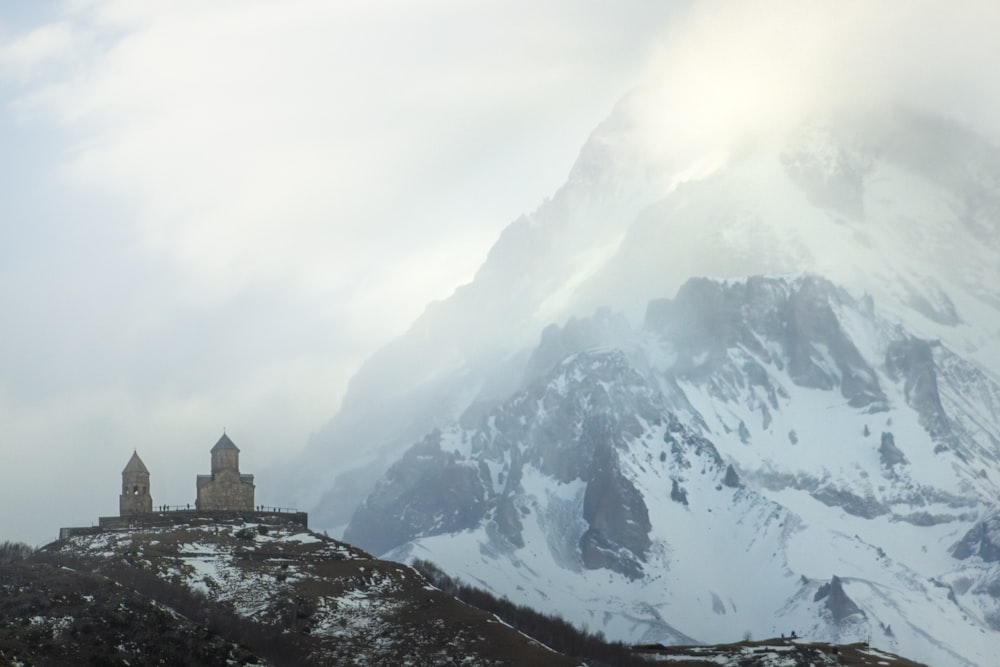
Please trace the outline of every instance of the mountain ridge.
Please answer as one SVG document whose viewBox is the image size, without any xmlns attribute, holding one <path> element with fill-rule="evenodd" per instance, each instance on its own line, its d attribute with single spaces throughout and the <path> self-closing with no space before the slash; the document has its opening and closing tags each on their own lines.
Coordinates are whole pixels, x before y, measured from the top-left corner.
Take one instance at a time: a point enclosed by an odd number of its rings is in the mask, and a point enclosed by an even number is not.
<svg viewBox="0 0 1000 667">
<path fill-rule="evenodd" d="M 430 431 L 455 421 L 472 403 L 500 401 L 521 386 L 523 367 L 543 328 L 608 306 L 637 322 L 648 302 L 678 288 L 690 277 L 798 274 L 805 270 L 821 274 L 852 290 L 869 292 L 892 319 L 903 321 L 919 337 L 946 340 L 995 380 L 1000 377 L 1000 323 L 994 261 L 1000 252 L 994 210 L 1000 210 L 1000 151 L 960 125 L 905 109 L 884 110 L 870 117 L 855 115 L 806 120 L 784 140 L 694 156 L 650 156 L 642 141 L 641 90 L 624 99 L 588 139 L 565 185 L 531 215 L 520 217 L 504 230 L 473 282 L 458 288 L 451 298 L 431 304 L 409 331 L 371 358 L 355 376 L 335 418 L 316 435 L 306 454 L 320 463 L 309 477 L 285 471 L 302 491 L 292 504 L 311 507 L 322 525 L 340 531 L 358 499 L 406 446 Z M 846 178 L 853 184 L 850 197 L 859 198 L 865 215 L 847 215 L 834 195 L 844 188 L 829 184 Z M 335 470 L 341 477 L 331 488 L 320 472 Z M 360 456 L 352 446 L 361 440 L 369 444 Z M 833 188 L 833 194 L 817 195 L 816 189 Z"/>
<path fill-rule="evenodd" d="M 978 410 L 946 397 L 956 374 L 941 371 L 961 362 L 939 343 L 924 341 L 881 318 L 871 297 L 855 298 L 826 279 L 807 275 L 793 278 L 756 277 L 722 282 L 693 278 L 674 299 L 651 302 L 644 327 L 628 344 L 570 349 L 567 340 L 590 344 L 616 319 L 606 311 L 570 324 L 571 335 L 548 331 L 534 358 L 555 345 L 565 356 L 537 381 L 490 411 L 478 412 L 426 437 L 395 464 L 357 512 L 345 535 L 397 559 L 426 558 L 501 595 L 513 592 L 551 612 L 571 598 L 572 620 L 631 642 L 718 642 L 739 634 L 740 621 L 759 635 L 776 634 L 782 621 L 815 640 L 842 642 L 862 639 L 873 622 L 895 629 L 872 644 L 937 664 L 984 664 L 988 649 L 978 630 L 992 632 L 998 600 L 989 591 L 990 569 L 975 565 L 965 571 L 947 549 L 965 536 L 965 553 L 992 553 L 988 536 L 976 552 L 977 521 L 999 497 L 995 468 L 994 441 L 963 427 L 963 419 L 1000 424 L 1000 411 Z M 973 643 L 970 650 L 941 639 L 939 626 Z M 935 628 L 914 621 L 907 606 L 923 606 Z M 980 619 L 956 624 L 950 616 L 975 608 Z M 756 572 L 757 586 L 725 573 Z M 979 588 L 941 583 L 969 579 L 975 572 Z M 893 598 L 892 588 L 906 585 L 908 604 Z M 684 627 L 669 610 L 683 609 Z M 831 410 L 842 424 L 830 430 Z M 817 552 L 813 544 L 826 544 L 830 553 Z M 613 575 L 603 585 L 598 571 Z"/>
<path fill-rule="evenodd" d="M 723 640 L 743 633 L 755 608 L 761 618 L 805 619 L 817 637 L 856 639 L 873 620 L 895 631 L 879 644 L 939 664 L 988 664 L 980 633 L 997 633 L 996 570 L 977 554 L 992 553 L 989 517 L 1000 497 L 1000 290 L 1000 150 L 963 125 L 901 106 L 800 117 L 798 123 L 699 146 L 665 142 L 656 123 L 655 93 L 637 88 L 589 137 L 564 186 L 536 210 L 506 227 L 473 281 L 427 309 L 409 331 L 362 366 L 339 412 L 308 450 L 320 461 L 298 485 L 318 524 L 399 558 L 441 558 L 446 569 L 545 609 L 561 596 L 573 602 L 574 621 L 635 641 Z M 862 614 L 835 615 L 814 596 L 833 579 Z M 733 563 L 703 554 L 728 549 L 747 555 L 766 544 L 772 557 L 739 555 Z M 760 573 L 766 592 L 726 573 L 731 568 Z M 699 610 L 685 626 L 668 613 L 672 605 Z M 668 425 L 677 422 L 684 442 L 673 459 Z M 647 599 L 651 580 L 678 587 Z M 723 465 L 693 445 L 694 437 L 710 443 Z M 672 536 L 664 522 L 685 526 L 684 541 Z M 602 423 L 601 410 L 617 402 L 620 412 Z M 758 637 L 781 630 L 771 626 L 753 628 Z M 718 538 L 716 520 L 731 534 Z"/>
</svg>

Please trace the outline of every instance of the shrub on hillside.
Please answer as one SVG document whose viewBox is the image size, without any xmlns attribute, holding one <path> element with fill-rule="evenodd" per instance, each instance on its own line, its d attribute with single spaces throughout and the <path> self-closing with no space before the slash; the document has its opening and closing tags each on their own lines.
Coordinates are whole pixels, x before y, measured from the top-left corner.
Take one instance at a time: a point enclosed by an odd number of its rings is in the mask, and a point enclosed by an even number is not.
<svg viewBox="0 0 1000 667">
<path fill-rule="evenodd" d="M 506 623 L 554 650 L 569 656 L 582 659 L 590 666 L 627 667 L 650 665 L 649 661 L 633 653 L 630 648 L 619 642 L 607 642 L 602 633 L 593 634 L 581 631 L 562 618 L 543 614 L 523 605 L 517 605 L 506 598 L 498 598 L 483 590 L 465 584 L 449 576 L 432 562 L 417 559 L 412 564 L 430 583 L 462 601 L 492 613 Z"/>
<path fill-rule="evenodd" d="M 35 548 L 27 544 L 20 542 L 4 541 L 0 543 L 0 562 L 8 562 L 23 561 L 28 559 L 36 552 Z"/>
</svg>

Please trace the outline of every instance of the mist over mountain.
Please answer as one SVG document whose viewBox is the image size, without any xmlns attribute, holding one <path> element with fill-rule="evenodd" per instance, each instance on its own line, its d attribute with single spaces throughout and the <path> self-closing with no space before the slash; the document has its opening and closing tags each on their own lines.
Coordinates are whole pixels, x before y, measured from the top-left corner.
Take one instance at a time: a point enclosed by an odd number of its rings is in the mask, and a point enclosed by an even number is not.
<svg viewBox="0 0 1000 667">
<path fill-rule="evenodd" d="M 565 185 L 533 213 L 516 220 L 501 235 L 474 281 L 427 309 L 407 333 L 371 358 L 355 376 L 341 410 L 310 448 L 329 467 L 317 466 L 301 486 L 321 523 L 379 554 L 429 559 L 457 575 L 625 641 L 723 641 L 749 630 L 766 636 L 794 628 L 828 641 L 857 640 L 870 632 L 884 648 L 936 664 L 984 664 L 1000 627 L 991 514 L 1000 496 L 1000 290 L 1000 151 L 966 126 L 903 106 L 806 116 L 785 132 L 743 137 L 729 148 L 682 160 L 650 151 L 644 139 L 648 90 L 627 97 L 588 139 Z"/>
<path fill-rule="evenodd" d="M 711 51 L 726 35 L 743 44 L 734 25 L 713 34 L 697 21 L 650 82 L 625 97 L 587 139 L 564 185 L 536 209 L 507 226 L 472 281 L 426 309 L 407 332 L 371 357 L 354 376 L 340 410 L 309 446 L 311 465 L 288 474 L 318 523 L 379 554 L 433 561 L 452 574 L 624 641 L 677 643 L 796 631 L 827 641 L 863 640 L 931 664 L 987 665 L 1000 631 L 995 519 L 1000 490 L 1000 155 L 991 137 L 956 119 L 955 104 L 921 104 L 927 91 L 886 63 L 848 78 L 838 68 L 861 67 L 873 44 L 837 60 L 820 44 L 798 71 L 773 47 L 761 61 L 714 72 Z"/>
<path fill-rule="evenodd" d="M 364 467 L 369 474 L 349 473 L 344 495 L 330 496 L 330 526 L 345 523 L 360 486 L 369 485 L 400 447 L 457 418 L 472 402 L 502 399 L 519 385 L 527 355 L 545 326 L 610 305 L 636 323 L 649 300 L 669 296 L 691 275 L 730 277 L 812 271 L 876 300 L 882 310 L 914 319 L 915 334 L 947 339 L 996 374 L 998 357 L 996 268 L 999 151 L 971 131 L 941 119 L 896 107 L 873 116 L 803 120 L 782 143 L 743 144 L 729 153 L 713 153 L 685 163 L 650 161 L 638 132 L 645 97 L 640 90 L 622 102 L 588 140 L 566 184 L 532 214 L 518 219 L 505 230 L 473 282 L 458 289 L 450 299 L 432 304 L 407 333 L 373 356 L 353 378 L 339 414 L 315 439 L 312 452 L 340 470 Z"/>
<path fill-rule="evenodd" d="M 429 3 L 150 3 L 96 0 L 13 8 L 0 17 L 0 119 L 7 204 L 0 264 L 6 343 L 1 388 L 4 537 L 39 544 L 58 523 L 85 526 L 115 501 L 116 472 L 131 448 L 148 459 L 153 485 L 132 483 L 131 508 L 193 500 L 189 465 L 208 424 L 246 432 L 262 503 L 308 511 L 319 534 L 245 526 L 82 532 L 64 555 L 109 568 L 147 564 L 199 615 L 203 593 L 229 599 L 249 618 L 265 611 L 278 635 L 291 628 L 325 633 L 317 659 L 404 659 L 421 638 L 430 662 L 459 626 L 422 627 L 425 583 L 406 562 L 455 591 L 500 597 L 654 652 L 672 644 L 773 637 L 777 653 L 799 650 L 779 634 L 876 647 L 934 665 L 992 665 L 1000 634 L 1000 87 L 990 85 L 1000 68 L 1000 3 L 921 0 L 679 0 L 598 6 Z M 96 619 L 113 657 L 142 655 L 127 627 L 168 623 L 164 612 L 43 559 L 9 568 L 8 626 L 20 655 L 88 658 L 74 639 Z M 198 622 L 180 629 L 178 651 L 208 650 L 206 661 L 268 659 L 238 647 L 250 621 L 210 638 Z M 307 605 L 288 596 L 297 584 L 313 589 Z M 409 628 L 388 648 L 381 627 Z"/>
</svg>

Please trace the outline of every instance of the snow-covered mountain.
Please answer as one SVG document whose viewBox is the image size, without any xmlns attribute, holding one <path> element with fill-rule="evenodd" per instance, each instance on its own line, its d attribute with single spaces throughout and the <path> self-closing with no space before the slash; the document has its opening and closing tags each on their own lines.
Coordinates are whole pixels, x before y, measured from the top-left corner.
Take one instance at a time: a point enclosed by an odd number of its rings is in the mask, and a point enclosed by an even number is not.
<svg viewBox="0 0 1000 667">
<path fill-rule="evenodd" d="M 721 282 L 693 278 L 672 300 L 652 301 L 643 326 L 626 342 L 593 346 L 615 317 L 606 312 L 563 329 L 549 329 L 532 359 L 545 368 L 528 387 L 486 413 L 468 412 L 459 423 L 428 435 L 393 465 L 356 514 L 344 537 L 397 558 L 429 558 L 453 574 L 614 637 L 637 642 L 713 642 L 792 631 L 822 641 L 859 641 L 871 634 L 875 645 L 934 664 L 990 664 L 1000 632 L 995 518 L 981 517 L 1000 497 L 996 434 L 1000 432 L 1000 387 L 940 343 L 919 338 L 879 316 L 871 298 L 856 299 L 824 279 L 808 276 Z"/>
<path fill-rule="evenodd" d="M 341 410 L 309 449 L 314 465 L 297 481 L 320 524 L 344 533 L 373 551 L 430 558 L 452 573 L 621 639 L 657 641 L 715 641 L 794 630 L 832 640 L 871 636 L 874 644 L 935 664 L 990 664 L 1000 625 L 997 515 L 1000 479 L 1000 150 L 958 124 L 905 108 L 855 110 L 808 117 L 785 132 L 750 133 L 724 145 L 680 150 L 653 140 L 646 90 L 625 99 L 587 141 L 564 187 L 535 211 L 508 226 L 473 281 L 427 309 L 409 331 L 370 359 L 353 380 Z"/>
<path fill-rule="evenodd" d="M 691 276 L 738 277 L 757 274 L 818 273 L 857 293 L 872 294 L 885 314 L 903 320 L 917 336 L 941 339 L 996 378 L 1000 375 L 1000 232 L 1000 150 L 957 124 L 904 109 L 809 118 L 783 136 L 769 134 L 698 153 L 649 149 L 646 94 L 641 89 L 625 99 L 587 141 L 565 185 L 533 213 L 515 220 L 501 235 L 474 280 L 443 301 L 431 304 L 409 331 L 370 358 L 352 380 L 339 412 L 315 437 L 305 456 L 310 466 L 294 465 L 288 474 L 298 492 L 297 505 L 311 508 L 324 526 L 345 526 L 356 504 L 399 453 L 430 430 L 453 422 L 474 402 L 496 403 L 520 387 L 527 357 L 544 327 L 609 306 L 638 323 L 649 300 L 671 295 Z"/>
</svg>

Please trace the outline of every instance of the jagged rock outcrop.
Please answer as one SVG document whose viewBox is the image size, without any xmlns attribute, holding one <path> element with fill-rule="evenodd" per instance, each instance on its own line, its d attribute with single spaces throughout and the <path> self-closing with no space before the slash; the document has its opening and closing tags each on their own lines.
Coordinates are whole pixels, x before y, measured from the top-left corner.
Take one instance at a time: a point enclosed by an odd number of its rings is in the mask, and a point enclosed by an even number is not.
<svg viewBox="0 0 1000 667">
<path fill-rule="evenodd" d="M 883 432 L 881 436 L 879 451 L 880 460 L 882 464 L 886 469 L 890 470 L 897 465 L 907 465 L 909 461 L 899 448 L 895 444 L 894 435 L 890 432 Z"/>
<path fill-rule="evenodd" d="M 987 562 L 1000 563 L 1000 510 L 997 510 L 975 524 L 952 549 L 952 555 L 956 558 L 962 560 L 976 556 Z"/>
<path fill-rule="evenodd" d="M 825 584 L 818 589 L 814 597 L 814 601 L 825 600 L 824 606 L 830 613 L 834 621 L 838 624 L 857 614 L 864 615 L 864 613 L 844 590 L 841 578 L 834 575 L 829 583 Z"/>
<path fill-rule="evenodd" d="M 573 317 L 562 326 L 551 324 L 542 331 L 540 341 L 531 353 L 526 368 L 525 377 L 532 381 L 550 372 L 555 366 L 574 353 L 616 343 L 630 338 L 632 334 L 631 327 L 627 319 L 620 313 L 605 307 L 597 310 L 593 316 L 584 318 Z"/>
<path fill-rule="evenodd" d="M 464 530 L 488 516 L 496 533 L 515 547 L 524 547 L 519 501 L 525 464 L 560 483 L 584 483 L 581 516 L 587 527 L 578 538 L 579 558 L 584 568 L 609 568 L 633 578 L 641 576 L 641 563 L 650 544 L 648 511 L 639 492 L 621 470 L 617 452 L 642 433 L 644 424 L 662 422 L 662 409 L 655 392 L 618 351 L 575 354 L 550 371 L 546 379 L 481 417 L 474 427 L 456 427 L 445 433 L 436 432 L 406 452 L 357 511 L 344 537 L 381 553 L 416 537 Z"/>
<path fill-rule="evenodd" d="M 736 384 L 747 382 L 761 386 L 773 407 L 777 403 L 776 391 L 759 362 L 774 363 L 780 368 L 786 364 L 791 380 L 800 386 L 821 389 L 837 388 L 851 406 L 876 411 L 884 409 L 886 400 L 876 374 L 841 327 L 832 307 L 852 302 L 850 297 L 827 280 L 812 275 L 790 285 L 782 280 L 757 276 L 742 282 L 722 283 L 706 279 L 692 279 L 684 284 L 674 299 L 652 301 L 647 309 L 645 327 L 672 342 L 678 356 L 674 368 L 678 375 L 695 381 L 722 374 Z M 727 369 L 732 348 L 744 349 L 750 356 L 739 369 Z"/>
<path fill-rule="evenodd" d="M 651 543 L 648 534 L 651 528 L 647 508 L 640 493 L 620 469 L 615 451 L 608 438 L 607 418 L 599 417 L 584 424 L 584 439 L 593 440 L 594 457 L 583 501 L 583 518 L 589 526 L 580 539 L 580 551 L 584 567 L 591 569 L 606 568 L 617 571 L 632 579 L 638 579 L 642 574 L 641 564 Z"/>
<path fill-rule="evenodd" d="M 821 487 L 809 494 L 815 499 L 830 507 L 838 507 L 852 515 L 868 519 L 872 519 L 889 513 L 889 507 L 884 503 L 880 502 L 872 496 L 862 496 L 832 484 L 828 484 Z"/>
<path fill-rule="evenodd" d="M 919 413 L 922 424 L 932 436 L 942 442 L 951 434 L 950 423 L 940 399 L 937 375 L 931 341 L 910 338 L 891 342 L 886 355 L 886 367 L 891 377 L 903 381 L 907 403 Z"/>
<path fill-rule="evenodd" d="M 439 432 L 434 432 L 407 452 L 402 459 L 391 467 L 374 492 L 356 511 L 354 518 L 345 533 L 345 539 L 380 553 L 422 534 L 459 531 L 477 524 L 486 512 L 487 493 L 477 467 L 449 452 L 441 450 Z"/>
</svg>

